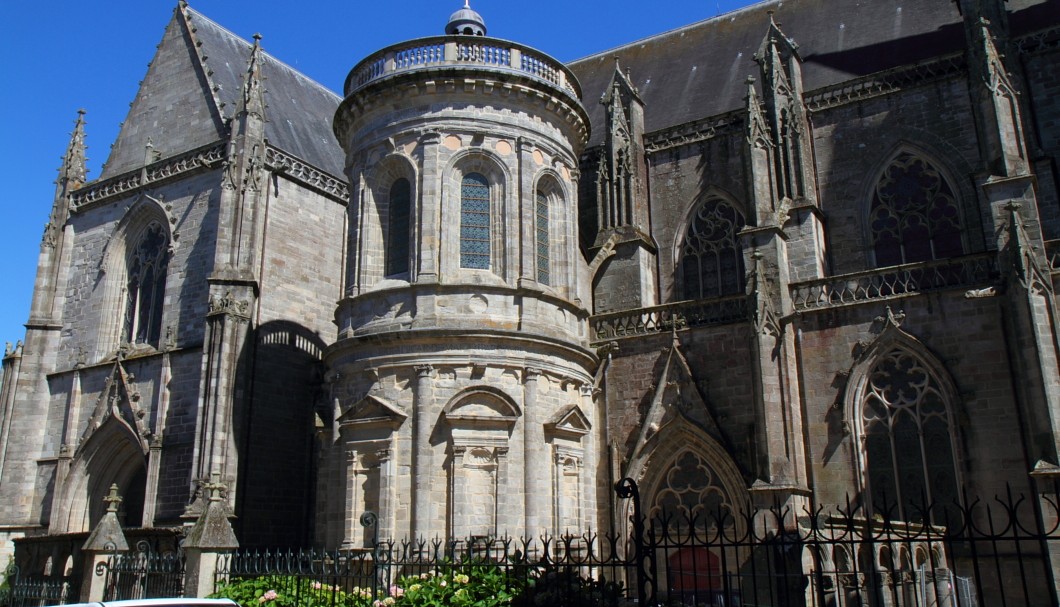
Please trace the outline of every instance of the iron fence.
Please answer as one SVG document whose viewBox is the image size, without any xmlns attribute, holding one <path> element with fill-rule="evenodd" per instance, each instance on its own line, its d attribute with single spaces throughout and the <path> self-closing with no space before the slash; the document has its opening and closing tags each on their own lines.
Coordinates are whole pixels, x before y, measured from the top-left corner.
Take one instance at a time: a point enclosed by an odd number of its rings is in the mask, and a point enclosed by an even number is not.
<svg viewBox="0 0 1060 607">
<path fill-rule="evenodd" d="M 1060 579 L 1060 494 L 1022 496 L 1011 493 L 983 500 L 969 496 L 945 507 L 903 508 L 905 521 L 894 516 L 899 510 L 853 500 L 827 508 L 807 500 L 764 508 L 679 504 L 676 511 L 643 513 L 636 484 L 628 478 L 616 487 L 629 516 L 625 524 L 609 532 L 534 538 L 477 537 L 460 540 L 376 541 L 369 548 L 328 551 L 242 552 L 220 558 L 216 584 L 256 578 L 281 595 L 313 594 L 313 604 L 382 605 L 388 596 L 396 599 L 414 585 L 461 582 L 461 576 L 495 577 L 494 584 L 511 591 L 511 604 L 559 607 L 566 605 L 679 605 L 739 607 L 779 605 L 834 607 L 953 607 L 1057 605 L 1056 579 Z"/>
<path fill-rule="evenodd" d="M 76 574 L 52 576 L 44 576 L 40 575 L 26 576 L 21 575 L 19 567 L 13 564 L 7 567 L 5 578 L 5 588 L 0 591 L 0 607 L 39 607 L 76 602 L 78 594 L 78 583 L 79 578 Z"/>
<path fill-rule="evenodd" d="M 133 599 L 183 597 L 184 587 L 185 560 L 179 550 L 159 552 L 152 549 L 151 545 L 146 539 L 137 543 L 135 551 L 111 556 L 106 563 L 98 564 L 95 575 L 106 575 L 104 597 L 105 601 Z"/>
</svg>

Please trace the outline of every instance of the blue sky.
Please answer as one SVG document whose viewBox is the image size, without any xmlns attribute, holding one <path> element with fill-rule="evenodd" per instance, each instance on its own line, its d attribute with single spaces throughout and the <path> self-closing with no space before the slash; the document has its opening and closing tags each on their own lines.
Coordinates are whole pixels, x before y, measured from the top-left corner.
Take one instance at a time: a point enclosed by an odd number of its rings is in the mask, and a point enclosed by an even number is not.
<svg viewBox="0 0 1060 607">
<path fill-rule="evenodd" d="M 0 99 L 0 163 L 0 182 L 6 183 L 2 200 L 4 212 L 0 227 L 0 274 L 3 278 L 3 295 L 0 299 L 0 342 L 22 340 L 30 305 L 40 241 L 54 195 L 54 180 L 79 108 L 85 108 L 90 181 L 97 176 L 176 5 L 176 0 L 109 0 L 95 4 L 67 0 L 1 0 L 0 5 L 0 54 L 4 59 L 0 71 L 6 92 Z M 264 50 L 337 92 L 350 68 L 369 53 L 404 39 L 441 34 L 450 13 L 462 7 L 462 0 L 444 0 L 276 2 L 272 0 L 190 0 L 191 7 L 245 39 L 261 32 Z M 483 15 L 491 36 L 519 41 L 566 62 L 752 4 L 751 0 L 668 0 L 661 2 L 622 0 L 540 0 L 528 3 L 503 0 L 472 0 L 471 6 Z"/>
</svg>

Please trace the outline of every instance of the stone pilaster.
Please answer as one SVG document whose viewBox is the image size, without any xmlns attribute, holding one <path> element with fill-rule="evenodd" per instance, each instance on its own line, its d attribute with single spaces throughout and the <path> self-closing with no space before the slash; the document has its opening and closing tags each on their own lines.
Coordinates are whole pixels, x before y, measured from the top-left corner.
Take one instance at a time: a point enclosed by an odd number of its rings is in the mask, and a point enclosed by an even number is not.
<svg viewBox="0 0 1060 607">
<path fill-rule="evenodd" d="M 528 367 L 524 370 L 523 383 L 523 416 L 524 448 L 523 461 L 525 502 L 525 533 L 530 536 L 537 536 L 547 531 L 550 517 L 550 500 L 548 481 L 548 470 L 543 466 L 532 463 L 541 461 L 541 451 L 545 444 L 543 426 L 538 398 L 538 381 L 541 373 L 539 369 Z"/>
<path fill-rule="evenodd" d="M 416 376 L 416 386 L 414 396 L 412 464 L 414 477 L 412 497 L 412 523 L 409 534 L 413 538 L 428 538 L 433 530 L 431 526 L 431 480 L 435 471 L 432 459 L 432 451 L 430 441 L 432 427 L 431 423 L 433 407 L 433 384 L 434 368 L 429 365 L 419 365 L 414 368 Z"/>
</svg>

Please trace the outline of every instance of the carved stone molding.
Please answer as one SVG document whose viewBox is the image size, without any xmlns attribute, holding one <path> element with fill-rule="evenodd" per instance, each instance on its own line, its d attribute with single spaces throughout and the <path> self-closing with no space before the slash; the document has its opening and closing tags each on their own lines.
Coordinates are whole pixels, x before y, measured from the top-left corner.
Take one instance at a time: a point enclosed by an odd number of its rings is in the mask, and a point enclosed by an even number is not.
<svg viewBox="0 0 1060 607">
<path fill-rule="evenodd" d="M 223 315 L 233 316 L 244 319 L 249 319 L 250 315 L 249 309 L 250 303 L 246 300 L 236 299 L 230 292 L 226 292 L 225 295 L 219 297 L 215 296 L 210 298 L 208 316 Z"/>
<path fill-rule="evenodd" d="M 310 188 L 340 200 L 345 203 L 349 200 L 349 188 L 346 182 L 316 168 L 304 161 L 273 147 L 266 147 L 265 160 L 266 167 L 284 175 Z"/>
</svg>

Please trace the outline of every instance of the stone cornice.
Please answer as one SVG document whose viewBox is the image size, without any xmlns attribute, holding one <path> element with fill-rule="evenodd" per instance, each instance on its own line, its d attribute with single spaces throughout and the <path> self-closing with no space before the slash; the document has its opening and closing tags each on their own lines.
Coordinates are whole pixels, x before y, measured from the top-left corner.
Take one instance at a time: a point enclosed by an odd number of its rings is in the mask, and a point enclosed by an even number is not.
<svg viewBox="0 0 1060 607">
<path fill-rule="evenodd" d="M 845 81 L 835 85 L 810 91 L 804 97 L 804 103 L 809 111 L 814 112 L 890 94 L 911 87 L 960 76 L 965 73 L 966 63 L 963 53 L 955 53 L 912 65 L 900 67 Z"/>
<path fill-rule="evenodd" d="M 267 168 L 271 170 L 332 198 L 344 204 L 349 200 L 349 188 L 346 182 L 314 167 L 310 164 L 277 148 L 270 146 L 266 149 L 265 159 Z"/>
<path fill-rule="evenodd" d="M 964 75 L 966 62 L 962 53 L 955 53 L 909 66 L 904 66 L 854 79 L 806 92 L 804 102 L 808 110 L 815 112 L 897 92 L 907 88 Z M 644 136 L 646 153 L 650 154 L 723 136 L 738 134 L 745 121 L 746 109 L 740 109 L 648 133 Z M 1050 40 L 1047 32 L 1034 39 Z"/>
<path fill-rule="evenodd" d="M 218 143 L 168 158 L 105 180 L 88 184 L 73 193 L 71 197 L 71 208 L 73 212 L 80 212 L 145 187 L 162 183 L 204 168 L 208 169 L 217 167 L 225 158 L 225 143 Z"/>
<path fill-rule="evenodd" d="M 71 208 L 73 212 L 80 212 L 149 186 L 155 186 L 206 169 L 219 168 L 226 157 L 227 143 L 220 142 L 210 146 L 206 146 L 152 163 L 148 165 L 108 179 L 87 184 L 74 192 L 71 197 Z M 349 200 L 349 190 L 347 184 L 342 180 L 314 167 L 309 163 L 269 145 L 266 150 L 266 164 L 267 168 L 305 186 L 344 204 Z"/>
</svg>

